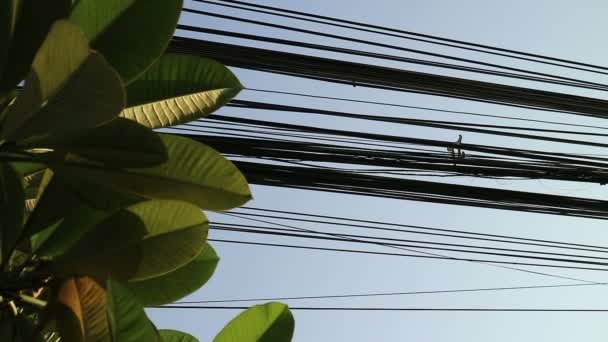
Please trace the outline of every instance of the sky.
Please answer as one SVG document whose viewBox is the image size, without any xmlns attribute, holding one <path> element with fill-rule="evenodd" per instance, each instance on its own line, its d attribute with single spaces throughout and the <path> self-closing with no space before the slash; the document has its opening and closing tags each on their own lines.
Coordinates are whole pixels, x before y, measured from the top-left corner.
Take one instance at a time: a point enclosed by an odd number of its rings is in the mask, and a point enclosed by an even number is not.
<svg viewBox="0 0 608 342">
<path fill-rule="evenodd" d="M 494 287 L 566 284 L 574 282 L 473 263 L 308 251 L 215 243 L 214 247 L 222 258 L 214 276 L 204 287 L 184 300 L 195 300 L 324 295 L 352 293 L 439 290 Z M 256 3 L 304 11 L 418 32 L 608 66 L 608 48 L 605 42 L 607 2 L 603 1 L 472 1 L 425 0 L 421 1 L 385 0 L 365 1 L 349 0 L 264 1 Z M 295 311 L 295 342 L 322 341 L 438 341 L 442 340 L 491 341 L 604 341 L 608 313 L 357 312 L 321 312 Z M 363 219 L 462 229 L 479 232 L 603 245 L 608 239 L 605 221 L 594 220 L 324 193 L 252 186 L 254 198 L 250 206 Z M 575 308 L 608 309 L 605 285 L 583 287 L 490 292 L 416 295 L 396 297 L 286 301 L 290 306 L 339 306 L 469 308 Z M 232 69 L 246 87 L 288 91 L 472 111 L 582 123 L 598 123 L 598 120 L 425 96 L 340 86 L 237 69 Z M 149 314 L 158 327 L 182 330 L 208 342 L 239 311 L 233 310 L 187 310 L 149 309 Z M 365 123 L 273 114 L 272 119 L 286 122 L 455 141 L 459 132 L 406 127 L 371 125 Z M 506 181 L 463 179 L 459 183 L 586 197 L 606 198 L 606 187 L 543 181 Z M 272 101 L 341 111 L 445 119 L 449 116 L 371 106 L 304 100 L 294 97 L 262 95 L 245 90 L 238 97 L 242 99 Z M 181 22 L 193 25 L 357 48 L 362 46 L 193 15 L 184 15 Z M 583 151 L 580 147 L 501 139 L 496 137 L 465 133 L 464 142 L 564 151 Z M 608 283 L 608 274 L 586 271 L 540 270 L 555 274 Z M 416 48 L 429 47 L 406 41 L 357 33 L 356 36 Z M 241 15 L 238 11 L 186 1 L 187 7 Z M 412 70 L 437 71 L 408 65 L 373 61 L 380 64 Z M 194 37 L 233 43 L 251 43 L 199 34 Z M 218 222 L 237 222 L 219 214 L 209 213 L 210 220 Z M 235 234 L 211 231 L 212 238 L 235 238 Z M 606 94 L 590 91 L 576 93 L 608 99 Z M 220 109 L 220 114 L 241 115 L 235 108 Z M 531 85 L 495 78 L 483 78 L 508 84 Z M 263 236 L 255 241 L 286 241 Z M 316 25 L 298 23 L 299 27 L 319 29 Z M 601 153 L 598 149 L 584 148 L 585 153 Z M 564 72 L 567 76 L 579 77 L 581 72 Z M 563 91 L 563 88 L 543 86 L 543 89 Z M 254 46 L 281 49 L 269 44 L 259 44 Z M 511 66 L 530 66 L 510 60 Z M 605 77 L 587 77 L 605 83 Z M 302 53 L 307 50 L 293 48 L 289 51 Z M 462 52 L 461 56 L 480 57 Z M 373 60 L 361 58 L 354 60 L 368 62 Z M 270 19 L 259 15 L 251 15 L 255 18 Z M 374 48 L 378 52 L 396 52 Z M 480 56 L 489 62 L 494 58 Z M 455 72 L 446 75 L 465 76 Z M 449 51 L 433 47 L 433 51 Z"/>
</svg>

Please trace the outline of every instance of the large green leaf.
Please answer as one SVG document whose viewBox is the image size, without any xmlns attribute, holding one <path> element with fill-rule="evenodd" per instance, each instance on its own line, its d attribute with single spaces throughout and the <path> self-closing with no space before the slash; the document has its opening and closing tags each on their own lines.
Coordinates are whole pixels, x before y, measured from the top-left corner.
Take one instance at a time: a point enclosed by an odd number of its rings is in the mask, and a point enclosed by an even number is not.
<svg viewBox="0 0 608 342">
<path fill-rule="evenodd" d="M 216 210 L 223 210 L 242 205 L 249 200 L 251 196 L 246 179 L 234 165 L 210 147 L 186 138 L 170 135 L 160 135 L 168 154 L 168 162 L 153 168 L 129 169 L 108 169 L 91 167 L 87 165 L 71 164 L 55 164 L 51 166 L 57 173 L 63 175 L 68 182 L 79 182 L 79 188 L 84 188 L 83 184 L 90 183 L 101 184 L 106 187 L 136 195 L 143 198 L 162 199 L 176 199 L 191 202 L 203 209 Z M 87 196 L 85 188 L 81 196 Z"/>
<path fill-rule="evenodd" d="M 63 220 L 67 216 L 73 213 L 74 215 L 84 213 L 80 207 L 80 200 L 61 180 L 56 178 L 51 170 L 47 169 L 44 175 L 36 197 L 37 203 L 35 210 L 28 219 L 22 234 L 22 238 L 27 238 L 46 229 L 51 229 Z M 41 241 L 34 241 L 34 246 L 40 245 Z"/>
<path fill-rule="evenodd" d="M 19 0 L 0 0 L 0 47 L 2 47 L 0 50 L 0 81 L 2 77 L 8 55 L 10 43 L 13 35 L 18 15 L 18 8 Z M 0 98 L 6 90 L 0 89 Z M 0 102 L 2 102 L 1 98 Z"/>
<path fill-rule="evenodd" d="M 13 249 L 16 243 L 23 226 L 24 214 L 25 196 L 20 175 L 13 169 L 9 163 L 5 162 L 0 162 L 0 233 L 2 243 L 1 247 L 2 253 L 2 263 L 5 264 L 8 260 Z"/>
<path fill-rule="evenodd" d="M 55 23 L 34 59 L 32 70 L 26 80 L 24 89 L 9 110 L 2 131 L 2 139 L 12 141 L 21 141 L 37 137 L 95 127 L 109 121 L 117 116 L 124 107 L 124 90 L 120 78 L 101 55 L 89 49 L 87 40 L 78 27 L 64 20 Z"/>
<path fill-rule="evenodd" d="M 45 164 L 32 162 L 11 162 L 11 166 L 22 176 L 25 177 L 38 172 L 43 171 L 47 167 Z"/>
<path fill-rule="evenodd" d="M 127 285 L 132 292 L 144 306 L 156 306 L 171 303 L 180 299 L 192 293 L 201 287 L 210 279 L 214 272 L 218 262 L 219 258 L 211 246 L 208 243 L 198 256 L 187 264 L 174 271 L 161 276 L 141 281 L 129 282 Z"/>
<path fill-rule="evenodd" d="M 3 16 L 0 25 L 6 25 L 9 31 L 8 41 L 1 37 L 1 50 L 7 51 L 4 71 L 0 63 L 0 94 L 13 89 L 18 83 L 24 79 L 30 68 L 35 55 L 47 35 L 52 24 L 57 20 L 67 17 L 72 4 L 70 0 L 2 0 L 2 10 L 9 8 L 12 13 L 8 15 L 10 19 L 5 22 Z"/>
<path fill-rule="evenodd" d="M 152 323 L 145 314 L 143 307 L 124 285 L 114 280 L 108 280 L 107 284 L 108 300 L 108 316 L 112 330 L 114 341 L 121 342 L 161 342 L 160 335 Z"/>
<path fill-rule="evenodd" d="M 70 20 L 80 25 L 83 30 L 92 43 L 92 47 L 101 52 L 118 71 L 126 83 L 130 82 L 143 72 L 162 54 L 174 32 L 182 7 L 182 0 L 79 0 L 71 14 Z"/>
<path fill-rule="evenodd" d="M 53 149 L 55 153 L 68 161 L 83 158 L 90 161 L 102 163 L 105 167 L 148 167 L 160 164 L 167 160 L 166 150 L 158 135 L 151 130 L 130 120 L 118 118 L 106 124 L 92 129 L 84 130 L 72 135 L 54 136 L 39 142 L 29 147 Z"/>
<path fill-rule="evenodd" d="M 190 335 L 180 331 L 172 330 L 161 330 L 159 331 L 162 342 L 200 342 L 196 338 Z"/>
<path fill-rule="evenodd" d="M 57 328 L 63 340 L 68 341 L 82 342 L 97 341 L 101 342 L 106 341 L 111 342 L 111 334 L 107 314 L 107 295 L 105 290 L 91 278 L 85 277 L 68 278 L 60 284 L 56 292 L 55 298 L 52 300 L 50 309 L 57 323 Z"/>
<path fill-rule="evenodd" d="M 76 245 L 64 254 L 58 257 L 52 267 L 58 273 L 67 275 L 74 274 L 90 275 L 100 280 L 112 277 L 119 279 L 136 281 L 164 275 L 185 265 L 197 256 L 205 245 L 208 228 L 207 218 L 198 208 L 185 202 L 168 200 L 153 200 L 135 204 L 117 212 L 108 217 L 85 234 Z"/>
<path fill-rule="evenodd" d="M 261 305 L 256 305 L 243 312 L 226 325 L 218 335 L 214 338 L 213 342 L 290 342 L 293 335 L 294 325 L 294 320 L 286 304 L 274 302 Z"/>
<path fill-rule="evenodd" d="M 196 56 L 170 53 L 164 55 L 137 80 L 127 87 L 127 107 L 120 115 L 151 128 L 161 128 L 191 121 L 208 115 L 225 104 L 238 94 L 243 87 L 234 74 L 223 65 L 213 60 Z"/>
</svg>

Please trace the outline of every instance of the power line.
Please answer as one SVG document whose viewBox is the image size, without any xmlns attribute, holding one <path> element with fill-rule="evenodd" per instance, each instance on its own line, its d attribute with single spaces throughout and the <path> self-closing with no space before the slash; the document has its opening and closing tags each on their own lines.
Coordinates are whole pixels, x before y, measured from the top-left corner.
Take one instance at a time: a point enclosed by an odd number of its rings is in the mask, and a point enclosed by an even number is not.
<svg viewBox="0 0 608 342">
<path fill-rule="evenodd" d="M 381 297 L 403 296 L 412 295 L 443 294 L 477 292 L 489 292 L 502 291 L 523 290 L 540 289 L 563 288 L 603 285 L 608 285 L 608 283 L 599 283 L 597 284 L 568 284 L 550 285 L 528 286 L 501 287 L 487 288 L 462 289 L 446 290 L 411 291 L 407 292 L 386 292 L 328 295 L 304 296 L 265 297 L 257 298 L 231 299 L 206 300 L 198 301 L 182 301 L 174 303 L 179 305 L 190 304 L 202 304 L 223 303 L 272 301 L 295 300 L 337 299 L 346 298 Z"/>
<path fill-rule="evenodd" d="M 357 219 L 335 216 L 315 214 L 262 208 L 244 206 L 237 209 L 243 210 L 267 212 L 289 215 L 319 218 L 339 221 L 352 222 L 356 224 L 345 224 L 337 222 L 319 221 L 314 221 L 307 219 L 297 218 L 293 219 L 284 217 L 263 215 L 248 213 L 237 213 L 240 215 L 247 215 L 265 217 L 280 219 L 294 220 L 306 222 L 325 223 L 339 225 L 352 226 L 360 228 L 368 228 L 375 229 L 376 227 L 370 227 L 369 224 L 404 228 L 413 228 L 418 229 L 462 234 L 495 238 L 500 238 L 518 240 L 532 242 L 545 243 L 563 245 L 568 248 L 575 247 L 586 247 L 600 249 L 598 250 L 590 250 L 597 252 L 608 252 L 608 247 L 604 246 L 564 242 L 552 240 L 527 238 L 512 236 L 473 232 L 464 230 L 446 229 L 434 227 L 415 225 L 404 224 L 393 222 L 385 222 L 381 221 Z M 366 225 L 357 225 L 357 223 L 362 223 Z M 500 240 L 499 242 L 508 242 Z M 399 230 L 392 230 L 398 232 Z"/>
<path fill-rule="evenodd" d="M 234 225 L 216 225 L 211 226 L 212 229 L 224 231 L 290 237 L 329 241 L 336 241 L 377 245 L 382 243 L 382 246 L 390 246 L 454 252 L 461 253 L 467 253 L 517 258 L 541 260 L 566 263 L 575 263 L 593 265 L 608 266 L 608 263 L 584 260 L 557 258 L 553 256 L 561 256 L 579 258 L 606 260 L 607 258 L 591 256 L 544 252 L 542 251 L 520 250 L 481 246 L 470 246 L 459 244 L 444 243 L 416 240 L 410 240 L 386 238 L 347 234 L 334 234 L 326 232 L 314 231 L 307 229 L 304 231 L 311 232 L 315 235 L 295 233 L 281 229 L 264 227 L 260 229 L 241 228 Z M 518 253 L 538 254 L 532 255 L 504 253 L 508 251 Z M 317 235 L 336 235 L 339 237 L 326 237 Z M 457 249 L 449 247 L 471 248 L 469 249 Z M 377 241 L 362 240 L 362 239 L 381 240 Z M 352 240 L 345 240 L 345 238 L 355 238 Z"/>
<path fill-rule="evenodd" d="M 487 263 L 524 266 L 545 267 L 551 268 L 570 269 L 592 271 L 608 271 L 608 268 L 602 268 L 582 267 L 558 265 L 531 263 L 515 262 L 494 260 L 465 258 L 449 257 L 426 255 L 419 255 L 399 253 L 380 252 L 376 251 L 358 250 L 350 249 L 332 248 L 296 245 L 286 244 L 263 243 L 259 242 L 234 240 L 220 239 L 208 239 L 208 241 L 225 243 L 249 245 L 289 248 L 297 249 L 338 252 L 387 256 L 393 256 L 419 258 L 442 260 L 465 261 L 477 263 Z M 574 279 L 581 281 L 580 279 Z M 422 252 L 414 251 L 420 253 Z"/>
<path fill-rule="evenodd" d="M 576 113 L 580 115 L 599 117 L 605 117 L 606 100 L 568 94 L 480 81 L 392 68 L 382 66 L 344 61 L 307 55 L 221 43 L 182 37 L 176 37 L 171 41 L 169 51 L 180 53 L 186 52 L 215 59 L 230 66 L 343 84 L 398 91 L 431 95 L 524 108 Z"/>
<path fill-rule="evenodd" d="M 332 52 L 362 57 L 368 57 L 372 58 L 441 68 L 509 78 L 574 87 L 595 90 L 607 90 L 608 86 L 604 84 L 539 72 L 507 67 L 501 68 L 521 72 L 525 72 L 525 74 L 493 70 L 425 60 L 353 49 L 297 41 L 243 33 L 198 27 L 190 25 L 181 24 L 176 27 L 180 30 L 230 37 L 269 43 L 312 49 L 319 51 Z M 188 9 L 184 11 L 198 13 L 198 11 Z"/>
<path fill-rule="evenodd" d="M 423 34 L 411 31 L 408 31 L 338 18 L 268 6 L 240 1 L 232 0 L 217 0 L 215 1 L 226 2 L 246 6 L 253 7 L 253 9 L 240 6 L 214 3 L 206 0 L 193 0 L 198 2 L 262 13 L 266 14 L 283 16 L 288 18 L 352 29 L 360 31 L 373 33 L 413 40 L 461 49 L 534 62 L 591 72 L 602 73 L 596 70 L 581 68 L 546 61 L 552 61 L 593 68 L 603 70 L 608 70 L 608 67 L 564 59 L 543 55 L 492 46 L 447 38 L 434 35 Z M 260 9 L 271 10 L 282 14 L 259 10 Z M 427 38 L 426 40 L 413 38 L 409 36 Z M 544 61 L 520 56 L 532 57 L 546 60 Z M 290 16 L 284 13 L 294 14 L 302 17 Z M 510 55 L 494 52 L 499 51 L 511 54 Z M 469 47 L 475 47 L 488 50 L 473 49 Z M 335 23 L 340 23 L 354 26 L 339 25 Z M 325 20 L 321 21 L 310 19 L 315 18 Z M 459 45 L 447 44 L 444 42 L 459 44 Z"/>
<path fill-rule="evenodd" d="M 565 312 L 572 312 L 602 313 L 608 312 L 608 309 L 549 309 L 527 308 L 391 308 L 369 307 L 289 307 L 290 310 L 323 311 L 409 311 L 422 311 L 457 312 Z M 193 309 L 226 310 L 245 310 L 250 308 L 246 306 L 210 306 L 174 305 L 165 305 L 163 306 L 153 306 L 147 308 L 158 309 Z"/>
<path fill-rule="evenodd" d="M 387 228 L 362 225 L 340 223 L 303 219 L 304 218 L 293 219 L 269 215 L 261 215 L 248 213 L 232 212 L 232 214 L 235 214 L 242 218 L 241 216 L 250 216 L 266 218 L 271 218 L 285 220 L 292 220 L 300 223 L 302 222 L 317 223 L 328 225 L 334 225 L 358 229 L 363 229 L 387 231 L 409 234 L 418 234 L 422 235 L 446 237 L 451 238 L 472 240 L 493 242 L 511 244 L 540 247 L 546 247 L 570 250 L 579 250 L 600 253 L 608 253 L 608 251 L 604 250 L 591 249 L 570 247 L 566 245 L 558 245 L 531 243 L 527 242 L 484 238 L 472 236 L 466 236 L 450 234 L 434 233 L 423 231 L 419 231 L 399 229 Z M 384 239 L 384 238 L 363 235 L 341 234 L 350 237 L 362 237 Z M 244 225 L 232 224 L 234 226 L 238 226 L 254 228 L 269 229 L 277 229 L 275 228 Z M 222 226 L 230 225 L 225 223 L 214 222 L 215 225 Z M 386 240 L 393 240 L 408 241 L 410 240 L 388 238 Z M 517 237 L 512 237 L 512 239 L 517 239 Z"/>
<path fill-rule="evenodd" d="M 583 279 L 569 277 L 536 271 L 533 271 L 516 267 L 504 265 L 499 265 L 496 263 L 492 263 L 479 261 L 463 260 L 493 267 L 511 270 L 531 274 L 560 279 L 571 280 L 591 284 L 600 284 L 600 283 Z M 398 249 L 425 255 L 426 256 L 454 259 L 441 254 L 419 251 L 413 249 L 388 245 L 383 245 L 382 243 L 378 243 L 378 245 L 394 249 Z M 271 224 L 279 226 L 312 232 L 310 230 L 268 221 L 258 219 L 254 219 L 245 217 L 247 220 Z M 222 214 L 229 216 L 234 216 L 238 217 L 238 215 L 225 213 L 219 212 Z M 344 237 L 345 240 L 358 240 L 354 238 Z M 332 236 L 341 236 L 338 234 L 326 234 Z"/>
<path fill-rule="evenodd" d="M 310 94 L 291 92 L 273 90 L 252 88 L 245 88 L 245 90 L 249 91 L 296 96 L 310 98 L 331 100 L 355 103 L 360 103 L 394 107 L 412 109 L 424 110 L 444 113 L 464 115 L 493 118 L 518 121 L 540 123 L 572 127 L 591 128 L 593 129 L 608 130 L 608 127 L 591 125 L 583 125 L 579 124 L 562 122 L 513 117 L 507 116 L 495 115 L 463 111 L 457 111 L 428 107 L 414 106 L 399 104 L 383 102 L 359 100 L 357 99 L 337 97 L 323 96 Z"/>
</svg>

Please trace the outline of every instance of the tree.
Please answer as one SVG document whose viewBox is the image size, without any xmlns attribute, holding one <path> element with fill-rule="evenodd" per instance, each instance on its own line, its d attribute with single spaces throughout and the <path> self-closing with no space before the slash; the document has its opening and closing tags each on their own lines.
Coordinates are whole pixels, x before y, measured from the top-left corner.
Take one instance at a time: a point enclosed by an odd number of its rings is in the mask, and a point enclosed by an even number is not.
<svg viewBox="0 0 608 342">
<path fill-rule="evenodd" d="M 196 341 L 192 336 L 174 330 L 158 331 L 146 316 L 143 307 L 170 303 L 200 288 L 211 276 L 219 259 L 207 240 L 208 221 L 202 210 L 226 210 L 243 204 L 252 198 L 245 178 L 233 164 L 207 145 L 181 137 L 157 133 L 151 129 L 180 124 L 209 114 L 236 96 L 243 86 L 225 66 L 205 58 L 176 54 L 163 54 L 178 22 L 182 1 L 108 0 L 0 0 L 0 190 L 0 341 L 112 341 Z M 293 332 L 293 318 L 284 304 L 272 303 L 251 308 L 234 319 L 218 335 L 214 341 L 289 341 Z"/>
</svg>

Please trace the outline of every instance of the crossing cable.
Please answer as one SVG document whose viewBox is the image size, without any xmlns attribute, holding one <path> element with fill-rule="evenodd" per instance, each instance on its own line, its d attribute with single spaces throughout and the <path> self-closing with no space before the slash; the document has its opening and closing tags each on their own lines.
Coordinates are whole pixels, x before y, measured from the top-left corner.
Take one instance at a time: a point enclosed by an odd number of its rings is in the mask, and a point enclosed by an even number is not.
<svg viewBox="0 0 608 342">
<path fill-rule="evenodd" d="M 598 165 L 593 161 L 570 159 L 566 161 L 546 161 L 547 156 L 531 157 L 524 159 L 517 159 L 494 156 L 477 155 L 467 152 L 466 158 L 457 158 L 455 154 L 438 151 L 420 151 L 420 149 L 387 146 L 392 150 L 379 150 L 374 147 L 385 145 L 338 138 L 329 139 L 312 135 L 300 135 L 296 134 L 211 126 L 196 124 L 186 124 L 195 128 L 174 128 L 180 134 L 209 145 L 231 157 L 277 162 L 348 173 L 383 173 L 387 175 L 403 175 L 404 171 L 417 170 L 438 175 L 437 173 L 454 176 L 470 176 L 497 179 L 544 179 L 606 184 L 608 180 L 608 169 L 606 164 Z M 349 168 L 306 163 L 302 161 L 348 165 L 356 165 L 360 168 Z M 312 139 L 312 142 L 277 140 L 277 136 L 285 136 L 293 138 Z M 329 145 L 325 141 L 347 142 L 347 146 Z M 383 167 L 392 169 L 364 169 L 363 166 Z M 206 126 L 212 130 L 199 129 Z M 236 132 L 248 132 L 251 134 L 241 134 Z M 270 138 L 260 136 L 271 134 Z"/>
<path fill-rule="evenodd" d="M 542 312 L 567 312 L 572 313 L 576 312 L 595 313 L 603 313 L 608 312 L 608 309 L 547 309 L 525 308 L 398 308 L 376 307 L 299 307 L 289 307 L 290 310 L 307 311 L 404 311 L 455 312 Z M 154 309 L 196 309 L 219 310 L 245 310 L 250 308 L 246 306 L 211 306 L 173 305 L 164 305 L 162 306 L 154 306 L 148 307 Z"/>
<path fill-rule="evenodd" d="M 599 133 L 574 131 L 552 130 L 511 126 L 478 124 L 472 123 L 461 123 L 445 121 L 429 120 L 416 119 L 351 113 L 283 105 L 241 100 L 233 100 L 230 106 L 240 108 L 269 110 L 273 111 L 294 112 L 304 114 L 330 116 L 363 120 L 389 123 L 393 123 L 441 129 L 465 131 L 475 133 L 525 139 L 547 141 L 568 144 L 572 144 L 607 148 L 608 144 L 582 140 L 576 140 L 570 139 L 502 131 L 494 129 L 484 129 L 483 127 L 513 130 L 524 130 L 540 132 L 607 137 L 607 134 Z"/>
<path fill-rule="evenodd" d="M 215 0 L 217 1 L 248 6 L 253 8 L 224 4 L 220 4 L 205 0 L 193 0 L 197 2 L 261 13 L 272 15 L 278 15 L 277 13 L 261 10 L 263 9 L 280 12 L 283 17 L 339 27 L 400 38 L 456 48 L 471 51 L 506 57 L 579 70 L 604 74 L 596 70 L 571 66 L 575 65 L 603 70 L 608 70 L 608 67 L 601 66 L 548 56 L 492 46 L 474 43 L 460 40 L 450 39 L 443 37 L 402 30 L 348 20 L 332 17 L 274 7 L 234 0 Z M 566 65 L 547 61 L 552 61 L 566 63 L 572 65 Z M 429 39 L 418 39 L 410 36 L 427 38 Z M 544 60 L 522 57 L 523 56 L 538 58 Z M 510 54 L 503 54 L 495 51 L 502 51 Z M 482 48 L 487 50 L 474 49 L 470 47 Z M 324 20 L 326 21 L 315 20 L 309 18 L 315 18 Z M 299 16 L 293 16 L 285 13 L 295 14 Z M 461 44 L 460 45 L 448 44 L 449 43 Z M 335 24 L 342 23 L 347 25 Z"/>
<path fill-rule="evenodd" d="M 379 240 L 379 241 L 393 246 L 412 247 L 415 246 L 406 246 L 399 243 L 411 243 L 425 245 L 456 247 L 485 250 L 535 254 L 580 258 L 603 260 L 608 260 L 608 257 L 601 257 L 590 255 L 560 253 L 532 250 L 505 248 L 485 246 L 456 244 L 452 243 L 397 238 L 352 234 L 339 233 L 340 237 L 345 237 L 358 239 Z M 306 231 L 315 235 L 300 235 L 282 234 L 286 233 L 300 232 L 300 230 L 291 228 L 281 228 L 235 224 L 219 222 L 215 222 L 210 225 L 210 229 L 246 233 L 262 234 L 279 235 L 292 237 L 309 238 L 318 238 L 312 236 L 317 235 L 328 235 L 326 231 L 313 230 L 307 229 Z M 369 243 L 372 241 L 362 240 L 356 242 Z M 327 239 L 333 241 L 337 241 L 336 239 L 323 237 L 322 239 Z M 281 234 L 276 234 L 273 232 L 280 232 Z M 606 253 L 606 251 L 600 251 L 600 253 Z M 467 253 L 472 251 L 461 251 Z M 520 256 L 518 255 L 511 255 L 514 257 Z M 351 243 L 356 241 L 347 241 Z M 598 252 L 596 250 L 591 251 Z"/>
<path fill-rule="evenodd" d="M 176 28 L 186 31 L 216 35 L 235 38 L 278 44 L 286 46 L 292 46 L 305 48 L 328 52 L 332 52 L 362 57 L 368 57 L 376 59 L 428 66 L 495 76 L 552 84 L 595 90 L 608 90 L 608 85 L 545 73 L 516 69 L 528 74 L 537 76 L 530 76 L 523 74 L 505 72 L 446 63 L 437 62 L 399 56 L 346 48 L 317 44 L 296 41 L 229 31 L 205 28 L 189 25 L 181 24 Z"/>
<path fill-rule="evenodd" d="M 573 288 L 603 285 L 608 285 L 608 283 L 600 283 L 596 284 L 563 284 L 549 285 L 527 286 L 500 287 L 486 288 L 474 288 L 462 289 L 440 290 L 415 291 L 360 293 L 341 294 L 331 295 L 297 296 L 271 297 L 253 298 L 223 299 L 208 300 L 192 301 L 183 301 L 175 302 L 176 305 L 193 304 L 233 303 L 240 302 L 262 302 L 275 301 L 298 300 L 336 299 L 351 298 L 386 297 L 416 295 L 439 294 L 468 293 L 507 291 L 541 289 Z"/>
<path fill-rule="evenodd" d="M 589 128 L 603 130 L 608 130 L 608 127 L 603 126 L 589 125 L 552 121 L 523 118 L 479 113 L 464 111 L 458 111 L 427 107 L 405 105 L 401 104 L 383 102 L 362 100 L 358 99 L 338 97 L 325 96 L 303 93 L 254 88 L 244 88 L 245 91 L 258 92 L 272 94 L 279 94 L 302 97 L 309 98 L 331 100 L 345 102 L 369 104 L 384 106 L 401 108 L 422 110 L 434 112 L 483 117 L 494 118 L 509 120 L 528 122 L 540 123 L 573 127 Z"/>
<path fill-rule="evenodd" d="M 426 255 L 409 254 L 371 251 L 367 250 L 344 249 L 295 245 L 287 244 L 265 243 L 237 240 L 215 239 L 208 239 L 208 241 L 234 244 L 251 245 L 273 247 L 277 247 L 297 249 L 351 253 L 371 255 L 392 256 L 430 259 L 441 260 L 464 261 L 476 263 L 499 264 L 494 266 L 508 265 L 555 268 L 590 271 L 608 271 L 607 268 L 582 267 L 570 266 L 547 264 L 529 263 L 506 261 L 482 259 L 461 258 L 453 257 L 445 257 Z M 576 280 L 576 278 L 572 278 L 559 276 L 554 277 Z M 530 273 L 539 274 L 543 273 L 527 270 Z"/>
<path fill-rule="evenodd" d="M 170 44 L 169 51 L 180 53 L 184 52 L 215 59 L 229 66 L 338 83 L 382 89 L 439 96 L 523 108 L 568 112 L 595 117 L 606 117 L 605 109 L 608 105 L 608 101 L 594 98 L 500 84 L 406 70 L 368 64 L 351 62 L 300 54 L 187 38 L 175 37 Z"/>
<path fill-rule="evenodd" d="M 275 28 L 295 32 L 302 33 L 350 42 L 363 44 L 405 52 L 452 60 L 462 62 L 518 72 L 532 74 L 540 76 L 546 76 L 558 79 L 568 79 L 583 83 L 594 83 L 586 81 L 562 77 L 562 76 L 536 72 L 529 70 L 512 67 L 465 58 L 458 57 L 416 49 L 402 47 L 400 46 L 362 39 L 333 34 L 324 32 L 305 29 L 250 19 L 188 8 L 183 8 L 184 12 L 213 17 L 229 20 L 251 24 Z M 178 25 L 178 29 L 194 31 L 195 27 L 188 25 Z M 596 71 L 596 73 L 605 74 L 602 72 Z"/>
<path fill-rule="evenodd" d="M 441 247 L 436 247 L 421 245 L 425 243 L 440 246 L 462 246 L 464 245 L 432 242 L 415 242 L 418 244 L 407 244 L 388 241 L 390 239 L 377 239 L 381 241 L 370 241 L 369 237 L 358 235 L 324 232 L 303 228 L 293 229 L 292 233 L 282 232 L 277 229 L 270 231 L 242 228 L 231 226 L 225 227 L 214 225 L 213 229 L 217 230 L 243 233 L 264 234 L 264 235 L 303 238 L 314 240 L 335 241 L 364 244 L 377 245 L 385 247 L 415 248 L 418 250 L 408 250 L 410 251 L 421 252 L 417 249 L 440 251 L 486 255 L 515 258 L 539 260 L 563 263 L 570 263 L 601 266 L 608 266 L 608 263 L 584 260 L 558 258 L 519 254 L 492 252 L 470 249 L 460 249 Z M 587 256 L 557 253 L 552 253 L 537 251 L 528 251 L 516 250 L 520 253 L 537 253 L 543 255 L 557 255 L 574 257 L 579 258 L 596 258 L 592 256 Z M 496 250 L 503 251 L 507 249 L 478 246 L 470 246 L 470 248 L 476 248 L 488 250 Z M 313 233 L 311 234 L 293 233 L 293 231 Z M 607 258 L 596 257 L 599 259 L 605 259 Z"/>
<path fill-rule="evenodd" d="M 428 231 L 452 233 L 475 236 L 480 236 L 495 239 L 489 239 L 489 241 L 500 242 L 509 242 L 506 240 L 493 240 L 496 239 L 509 239 L 517 241 L 524 241 L 520 243 L 534 243 L 534 245 L 550 247 L 553 245 L 559 245 L 569 249 L 574 249 L 582 247 L 594 249 L 581 249 L 596 252 L 608 252 L 608 246 L 593 245 L 542 239 L 537 239 L 495 234 L 482 233 L 463 230 L 447 229 L 434 227 L 404 224 L 392 222 L 386 222 L 370 220 L 355 219 L 335 216 L 305 213 L 271 209 L 242 206 L 237 209 L 242 210 L 287 215 L 300 216 L 296 218 L 291 218 L 266 214 L 245 213 L 239 212 L 230 212 L 246 216 L 286 220 L 291 220 L 301 222 L 318 223 L 351 227 L 373 229 L 378 229 L 395 232 L 411 232 L 402 229 L 405 228 L 413 228 Z M 326 220 L 333 220 L 347 222 L 351 223 L 331 222 Z M 309 218 L 316 218 L 323 219 L 326 221 L 314 220 Z M 394 228 L 384 228 L 380 226 L 396 227 Z M 460 237 L 457 234 L 453 237 Z"/>
<path fill-rule="evenodd" d="M 498 147 L 489 145 L 485 145 L 462 143 L 458 143 L 428 139 L 417 138 L 371 133 L 332 129 L 317 127 L 243 118 L 222 116 L 215 115 L 208 120 L 213 120 L 251 124 L 280 128 L 285 128 L 298 130 L 303 132 L 333 135 L 343 137 L 353 137 L 395 143 L 404 143 L 436 147 L 445 149 L 450 148 L 489 154 L 494 154 L 512 157 L 530 159 L 590 166 L 603 167 L 607 166 L 608 158 L 563 153 Z"/>
<path fill-rule="evenodd" d="M 411 257 L 426 257 L 436 259 L 465 261 L 489 266 L 497 268 L 505 269 L 548 277 L 575 281 L 588 284 L 600 284 L 599 282 L 553 274 L 519 268 L 513 266 L 520 265 L 524 263 L 512 263 L 508 267 L 508 262 L 502 261 L 495 262 L 486 260 L 456 258 L 436 253 L 415 250 L 410 248 L 387 245 L 383 247 L 417 253 Z M 245 219 L 250 221 L 271 224 L 276 226 L 295 229 L 306 232 L 312 232 L 311 230 L 291 225 L 287 225 L 270 221 L 245 217 Z M 297 248 L 320 250 L 327 250 L 351 253 L 358 253 L 361 251 L 349 250 L 326 249 L 318 247 L 304 247 L 292 247 Z M 238 213 L 232 213 L 220 212 L 220 214 L 240 218 Z M 233 240 L 214 240 L 219 242 L 234 243 L 238 243 Z M 250 242 L 244 244 L 269 246 L 273 244 L 261 244 Z M 325 235 L 340 237 L 340 234 L 329 233 Z M 343 237 L 344 240 L 358 240 L 355 238 Z M 384 246 L 381 242 L 376 244 L 380 246 Z M 281 247 L 285 245 L 277 245 L 274 247 Z M 367 254 L 365 251 L 360 253 Z M 382 255 L 391 255 L 390 254 L 380 254 Z"/>
<path fill-rule="evenodd" d="M 342 112 L 304 107 L 285 105 L 265 102 L 246 100 L 238 100 L 234 99 L 225 106 L 228 107 L 266 110 L 273 111 L 281 111 L 330 116 L 393 123 L 398 123 L 416 125 L 422 125 L 426 124 L 430 127 L 458 130 L 462 130 L 466 127 L 481 128 L 495 128 L 500 129 L 525 131 L 589 136 L 608 137 L 607 133 L 600 133 L 580 131 L 550 129 L 530 127 L 506 125 L 487 124 L 453 121 L 433 120 L 396 117 L 395 116 L 373 115 L 348 112 Z M 491 134 L 503 133 L 502 131 L 488 130 L 479 130 L 478 134 L 484 132 Z"/>
</svg>

